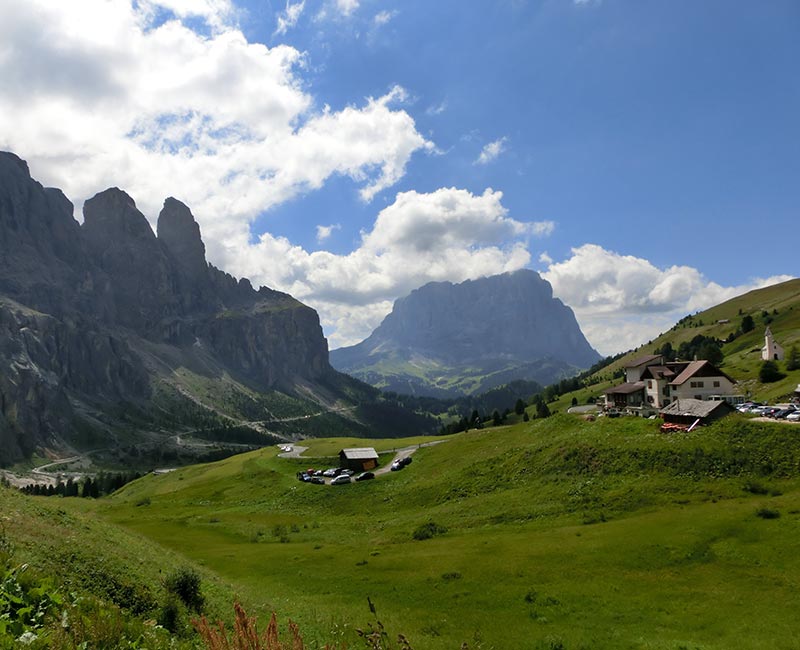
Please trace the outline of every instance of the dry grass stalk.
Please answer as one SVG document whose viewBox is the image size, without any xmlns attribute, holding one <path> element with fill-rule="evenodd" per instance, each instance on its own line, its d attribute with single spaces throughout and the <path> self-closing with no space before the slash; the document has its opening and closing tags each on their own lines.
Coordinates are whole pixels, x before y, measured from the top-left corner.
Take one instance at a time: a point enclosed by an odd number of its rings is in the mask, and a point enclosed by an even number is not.
<svg viewBox="0 0 800 650">
<path fill-rule="evenodd" d="M 229 639 L 223 622 L 219 621 L 214 625 L 210 624 L 205 616 L 191 620 L 208 650 L 304 650 L 304 645 L 297 625 L 290 620 L 289 629 L 292 637 L 291 646 L 283 644 L 280 640 L 276 615 L 273 611 L 269 624 L 263 635 L 259 636 L 255 617 L 249 617 L 241 605 L 237 602 L 234 606 L 235 612 L 233 636 Z"/>
</svg>

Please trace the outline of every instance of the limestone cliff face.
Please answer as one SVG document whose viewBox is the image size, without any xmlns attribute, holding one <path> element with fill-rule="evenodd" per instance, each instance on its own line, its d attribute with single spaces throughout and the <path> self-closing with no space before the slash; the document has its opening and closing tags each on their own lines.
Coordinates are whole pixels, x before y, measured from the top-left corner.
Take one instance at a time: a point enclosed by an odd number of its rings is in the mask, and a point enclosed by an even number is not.
<svg viewBox="0 0 800 650">
<path fill-rule="evenodd" d="M 170 357 L 190 358 L 196 349 L 212 357 L 216 366 L 260 389 L 279 388 L 290 392 L 295 384 L 322 381 L 336 374 L 328 364 L 327 347 L 316 312 L 287 295 L 264 288 L 256 292 L 247 280 L 238 280 L 208 264 L 198 226 L 187 206 L 172 198 L 166 200 L 155 233 L 130 196 L 114 187 L 86 201 L 82 226 L 72 216 L 73 206 L 59 190 L 46 189 L 31 178 L 26 164 L 11 153 L 0 154 L 0 443 L 0 462 L 11 462 L 38 447 L 56 447 L 68 440 L 75 404 L 91 403 L 95 409 L 121 401 L 146 403 L 151 394 L 155 361 L 139 357 L 140 341 Z"/>
<path fill-rule="evenodd" d="M 409 385 L 415 393 L 442 395 L 442 387 L 452 387 L 455 380 L 463 386 L 452 389 L 451 394 L 476 392 L 516 379 L 527 379 L 548 383 L 581 368 L 589 367 L 600 358 L 585 339 L 571 309 L 553 297 L 551 285 L 533 271 L 520 271 L 454 284 L 448 282 L 430 283 L 396 301 L 392 311 L 369 337 L 357 345 L 332 351 L 331 362 L 334 367 L 371 383 L 406 392 Z"/>
</svg>

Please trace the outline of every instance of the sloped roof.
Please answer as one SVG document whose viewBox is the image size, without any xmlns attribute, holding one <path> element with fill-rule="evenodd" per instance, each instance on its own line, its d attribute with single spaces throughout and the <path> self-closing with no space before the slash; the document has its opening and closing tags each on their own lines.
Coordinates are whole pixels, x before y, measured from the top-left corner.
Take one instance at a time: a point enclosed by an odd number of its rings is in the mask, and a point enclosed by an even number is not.
<svg viewBox="0 0 800 650">
<path fill-rule="evenodd" d="M 697 375 L 702 371 L 704 371 L 703 377 L 717 376 L 724 377 L 733 383 L 737 383 L 722 371 L 718 369 L 706 360 L 697 360 L 689 363 L 687 367 L 671 382 L 671 385 L 681 385 L 691 378 Z"/>
<path fill-rule="evenodd" d="M 703 418 L 707 417 L 716 410 L 721 408 L 727 410 L 733 410 L 726 401 L 706 401 L 687 398 L 683 398 L 674 401 L 659 411 L 663 415 L 672 415 Z"/>
<path fill-rule="evenodd" d="M 664 365 L 654 365 L 652 366 L 648 366 L 642 376 L 643 378 L 662 379 L 671 379 L 676 374 L 672 368 Z"/>
<path fill-rule="evenodd" d="M 339 454 L 350 460 L 361 460 L 376 459 L 378 458 L 378 454 L 374 448 L 351 448 L 349 449 L 343 449 Z"/>
<path fill-rule="evenodd" d="M 649 364 L 657 360 L 662 359 L 662 355 L 648 355 L 635 359 L 627 364 L 626 363 L 625 368 L 634 368 Z"/>
<path fill-rule="evenodd" d="M 629 394 L 645 389 L 645 383 L 640 381 L 639 382 L 625 383 L 609 388 L 602 392 L 605 394 Z"/>
</svg>

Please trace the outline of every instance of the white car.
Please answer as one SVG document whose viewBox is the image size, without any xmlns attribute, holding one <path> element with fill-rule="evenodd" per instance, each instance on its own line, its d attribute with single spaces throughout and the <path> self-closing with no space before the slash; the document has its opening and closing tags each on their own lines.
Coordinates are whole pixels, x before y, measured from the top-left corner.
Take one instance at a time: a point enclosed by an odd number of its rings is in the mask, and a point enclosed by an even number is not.
<svg viewBox="0 0 800 650">
<path fill-rule="evenodd" d="M 336 485 L 347 484 L 351 483 L 351 479 L 349 475 L 342 474 L 332 479 L 331 485 Z"/>
<path fill-rule="evenodd" d="M 796 410 L 785 418 L 788 421 L 794 421 L 792 422 L 800 421 L 800 410 Z"/>
</svg>

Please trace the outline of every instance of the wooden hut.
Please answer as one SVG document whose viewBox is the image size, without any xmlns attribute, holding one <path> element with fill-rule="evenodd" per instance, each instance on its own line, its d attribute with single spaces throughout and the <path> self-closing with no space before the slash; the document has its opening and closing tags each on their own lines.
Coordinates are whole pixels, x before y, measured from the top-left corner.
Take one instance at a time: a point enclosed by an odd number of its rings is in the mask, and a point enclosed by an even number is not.
<svg viewBox="0 0 800 650">
<path fill-rule="evenodd" d="M 352 448 L 348 449 L 344 449 L 339 452 L 339 459 L 341 467 L 361 472 L 373 469 L 378 466 L 378 454 L 374 448 Z"/>
<path fill-rule="evenodd" d="M 689 429 L 695 426 L 708 424 L 734 411 L 734 407 L 724 400 L 718 401 L 707 401 L 688 398 L 682 398 L 676 400 L 661 410 L 660 414 L 664 421 L 664 430 Z"/>
</svg>

